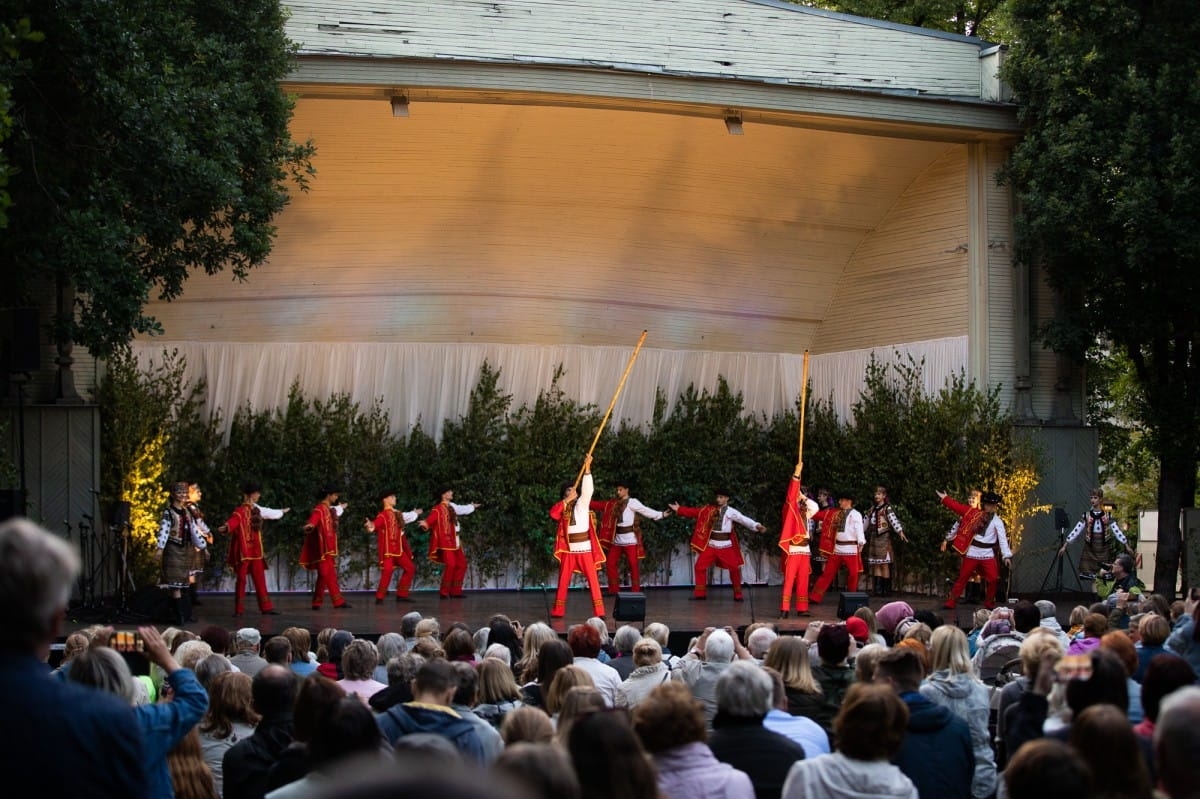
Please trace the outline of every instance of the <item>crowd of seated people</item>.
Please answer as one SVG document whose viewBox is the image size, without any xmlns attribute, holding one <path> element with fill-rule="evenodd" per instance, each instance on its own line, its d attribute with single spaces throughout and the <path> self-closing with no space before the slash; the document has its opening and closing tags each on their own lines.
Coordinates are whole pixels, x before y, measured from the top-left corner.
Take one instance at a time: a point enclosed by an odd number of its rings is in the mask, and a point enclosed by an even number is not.
<svg viewBox="0 0 1200 799">
<path fill-rule="evenodd" d="M 90 628 L 68 635 L 62 663 L 52 670 L 47 662 L 79 570 L 78 559 L 62 540 L 24 519 L 0 524 L 0 693 L 6 722 L 0 743 L 13 796 L 51 784 L 68 796 L 223 798 L 407 795 L 406 791 L 438 791 L 443 796 L 671 799 L 797 799 L 801 797 L 1116 797 L 1200 797 L 1200 694 L 1194 669 L 1200 645 L 1200 599 L 1176 608 L 1152 595 L 1070 612 L 1078 624 L 1059 625 L 1053 604 L 1020 602 L 974 618 L 969 632 L 896 601 L 841 623 L 810 622 L 800 635 L 757 623 L 745 629 L 711 626 L 673 654 L 664 624 L 624 625 L 610 632 L 601 618 L 570 625 L 565 638 L 541 622 L 523 629 L 499 612 L 478 630 L 409 612 L 396 630 L 371 641 L 345 630 L 291 628 L 266 641 L 256 628 L 184 630 Z M 1015 670 L 985 671 L 1003 652 L 1013 656 Z"/>
</svg>

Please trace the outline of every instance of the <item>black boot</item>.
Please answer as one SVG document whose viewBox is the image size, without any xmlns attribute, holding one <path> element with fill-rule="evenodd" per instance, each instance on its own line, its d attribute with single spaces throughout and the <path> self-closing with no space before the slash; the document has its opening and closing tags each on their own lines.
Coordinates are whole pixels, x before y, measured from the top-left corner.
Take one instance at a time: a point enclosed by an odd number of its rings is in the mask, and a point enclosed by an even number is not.
<svg viewBox="0 0 1200 799">
<path fill-rule="evenodd" d="M 197 585 L 196 581 L 189 584 L 188 591 L 188 597 L 192 606 L 200 606 L 203 604 L 198 596 Z"/>
<path fill-rule="evenodd" d="M 196 621 L 192 616 L 191 609 L 191 603 L 187 593 L 183 592 L 177 601 L 178 615 L 180 624 L 184 624 Z"/>
</svg>

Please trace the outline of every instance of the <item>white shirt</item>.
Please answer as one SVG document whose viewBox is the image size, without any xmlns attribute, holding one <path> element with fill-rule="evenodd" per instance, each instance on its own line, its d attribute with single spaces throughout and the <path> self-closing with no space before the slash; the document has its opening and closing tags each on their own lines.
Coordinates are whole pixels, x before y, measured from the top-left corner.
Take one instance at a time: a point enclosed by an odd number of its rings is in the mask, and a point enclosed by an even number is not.
<svg viewBox="0 0 1200 799">
<path fill-rule="evenodd" d="M 1089 510 L 1066 537 L 1065 543 L 1069 543 L 1076 539 L 1086 528 L 1090 523 L 1098 526 L 1102 525 L 1103 516 L 1093 522 Z M 1121 543 L 1128 546 L 1128 542 L 1126 537 L 1120 529 L 1116 521 L 1110 517 L 1109 529 L 1116 539 Z M 1094 532 L 1101 532 L 1101 530 L 1097 530 Z"/>
<path fill-rule="evenodd" d="M 601 662 L 597 659 L 585 657 L 575 657 L 572 663 L 587 672 L 592 679 L 595 686 L 604 698 L 607 707 L 616 707 L 617 692 L 622 682 L 622 679 L 616 669 Z"/>
<path fill-rule="evenodd" d="M 805 498 L 805 519 L 811 520 L 814 514 L 818 512 L 819 508 L 818 504 L 813 499 Z M 789 547 L 789 554 L 807 554 L 811 551 L 809 544 L 801 545 L 797 545 L 791 544 Z"/>
<path fill-rule="evenodd" d="M 568 527 L 568 535 L 573 534 L 587 533 L 590 528 L 590 513 L 589 508 L 594 489 L 593 479 L 591 473 L 585 473 L 581 482 L 580 491 L 572 511 L 572 517 Z M 590 535 L 587 540 L 579 542 L 569 542 L 569 548 L 571 552 L 591 552 L 591 546 Z M 609 706 L 613 706 L 610 701 Z"/>
<path fill-rule="evenodd" d="M 635 498 L 629 498 L 621 515 L 617 520 L 618 527 L 633 527 L 635 513 L 652 520 L 662 520 L 663 512 L 649 508 Z M 617 532 L 614 537 L 613 543 L 617 545 L 631 546 L 637 544 L 637 537 L 635 532 Z"/>
<path fill-rule="evenodd" d="M 279 509 L 275 509 L 262 506 L 256 503 L 253 503 L 254 507 L 258 509 L 262 518 L 266 520 L 277 520 L 283 517 L 284 511 Z"/>
<path fill-rule="evenodd" d="M 992 545 L 998 540 L 1002 560 L 1012 558 L 1012 553 L 1007 540 L 1005 524 L 997 513 L 992 519 L 984 532 L 974 537 L 965 556 L 970 559 L 981 560 L 991 560 L 994 556 Z M 977 540 L 982 541 L 984 545 L 973 543 Z"/>
<path fill-rule="evenodd" d="M 473 513 L 476 508 L 473 504 L 461 505 L 451 502 L 447 505 L 454 510 L 456 515 L 455 524 L 455 531 L 456 535 L 455 542 L 456 547 L 461 547 L 460 533 L 461 527 L 458 521 L 458 517 L 464 516 Z M 405 519 L 406 523 L 411 520 Z"/>
<path fill-rule="evenodd" d="M 751 530 L 757 530 L 759 525 L 756 521 L 727 505 L 721 517 L 721 524 L 719 528 L 714 528 L 713 532 L 732 533 L 733 522 Z M 710 538 L 708 546 L 717 549 L 729 548 L 733 546 L 732 540 L 715 540 Z"/>
<path fill-rule="evenodd" d="M 834 552 L 839 555 L 856 555 L 862 546 L 866 543 L 864 531 L 863 518 L 860 512 L 853 508 L 847 511 L 844 530 L 836 533 Z"/>
</svg>

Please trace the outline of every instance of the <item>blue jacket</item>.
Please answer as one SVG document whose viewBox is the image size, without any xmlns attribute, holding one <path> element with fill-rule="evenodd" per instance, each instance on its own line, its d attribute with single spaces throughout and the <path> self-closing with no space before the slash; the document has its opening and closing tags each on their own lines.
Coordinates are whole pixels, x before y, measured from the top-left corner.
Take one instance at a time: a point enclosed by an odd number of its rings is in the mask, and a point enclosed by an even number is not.
<svg viewBox="0 0 1200 799">
<path fill-rule="evenodd" d="M 155 799 L 174 799 L 174 793 L 167 762 L 167 753 L 179 743 L 203 717 L 208 705 L 207 694 L 191 670 L 179 669 L 166 677 L 174 692 L 173 701 L 137 706 L 134 710 L 143 735 L 145 764 L 150 787 L 149 795 Z"/>
<path fill-rule="evenodd" d="M 975 762 L 970 730 L 966 722 L 946 707 L 934 703 L 917 691 L 900 693 L 900 697 L 908 707 L 910 715 L 906 735 L 901 750 L 893 762 L 912 780 L 921 797 L 936 797 L 940 799 L 971 799 Z"/>
<path fill-rule="evenodd" d="M 392 746 L 402 736 L 412 733 L 431 733 L 449 739 L 463 754 L 469 756 L 475 763 L 484 764 L 485 758 L 483 746 L 472 722 L 464 718 L 448 707 L 415 702 L 393 706 L 375 718 L 382 733 Z"/>
<path fill-rule="evenodd" d="M 136 799 L 149 796 L 142 738 L 133 708 L 114 696 L 86 686 L 52 677 L 48 666 L 31 655 L 7 653 L 0 656 L 0 758 L 6 795 L 40 795 L 49 791 L 71 797 L 129 797 Z"/>
</svg>

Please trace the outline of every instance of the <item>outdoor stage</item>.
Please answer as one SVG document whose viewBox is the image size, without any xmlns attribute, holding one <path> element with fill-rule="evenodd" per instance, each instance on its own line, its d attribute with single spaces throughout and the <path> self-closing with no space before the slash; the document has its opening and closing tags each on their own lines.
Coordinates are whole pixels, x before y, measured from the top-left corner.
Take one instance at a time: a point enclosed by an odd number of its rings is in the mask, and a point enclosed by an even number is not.
<svg viewBox="0 0 1200 799">
<path fill-rule="evenodd" d="M 349 592 L 344 595 L 353 608 L 334 609 L 327 598 L 323 609 L 312 611 L 310 594 L 296 592 L 271 595 L 279 615 L 261 615 L 251 594 L 246 600 L 247 613 L 234 619 L 232 593 L 201 592 L 202 604 L 192 610 L 196 621 L 185 626 L 194 632 L 213 624 L 232 629 L 249 626 L 258 628 L 265 639 L 295 625 L 316 631 L 329 626 L 347 630 L 360 637 L 373 638 L 384 633 L 398 631 L 401 618 L 412 610 L 438 619 L 444 632 L 452 623 L 461 621 L 473 630 L 486 626 L 493 613 L 503 613 L 525 625 L 542 620 L 564 635 L 568 627 L 592 617 L 590 597 L 586 590 L 574 589 L 569 594 L 566 618 L 549 620 L 554 589 L 468 591 L 464 598 L 442 600 L 435 591 L 413 591 L 411 603 L 399 603 L 390 595 L 377 606 L 373 592 Z M 810 606 L 811 617 L 779 619 L 780 586 L 746 586 L 745 602 L 735 603 L 729 585 L 719 585 L 711 589 L 706 601 L 691 601 L 691 586 L 646 588 L 645 593 L 645 622 L 664 622 L 672 631 L 672 648 L 686 647 L 687 639 L 709 626 L 742 628 L 756 621 L 773 623 L 781 632 L 802 633 L 810 620 L 836 621 L 840 593 L 831 590 L 819 605 Z M 141 594 L 128 613 L 118 615 L 113 608 L 68 613 L 63 636 L 92 623 L 105 622 L 122 628 L 152 621 L 162 627 L 169 619 L 146 617 L 165 607 L 165 601 L 150 605 Z M 928 609 L 945 616 L 946 620 L 968 628 L 976 605 L 962 601 L 956 611 L 942 611 L 943 597 L 907 595 L 868 598 L 868 606 L 875 610 L 890 601 L 905 600 L 916 611 Z M 624 623 L 613 618 L 615 597 L 606 596 L 607 621 L 611 632 Z M 1060 607 L 1060 615 L 1070 608 Z"/>
</svg>

